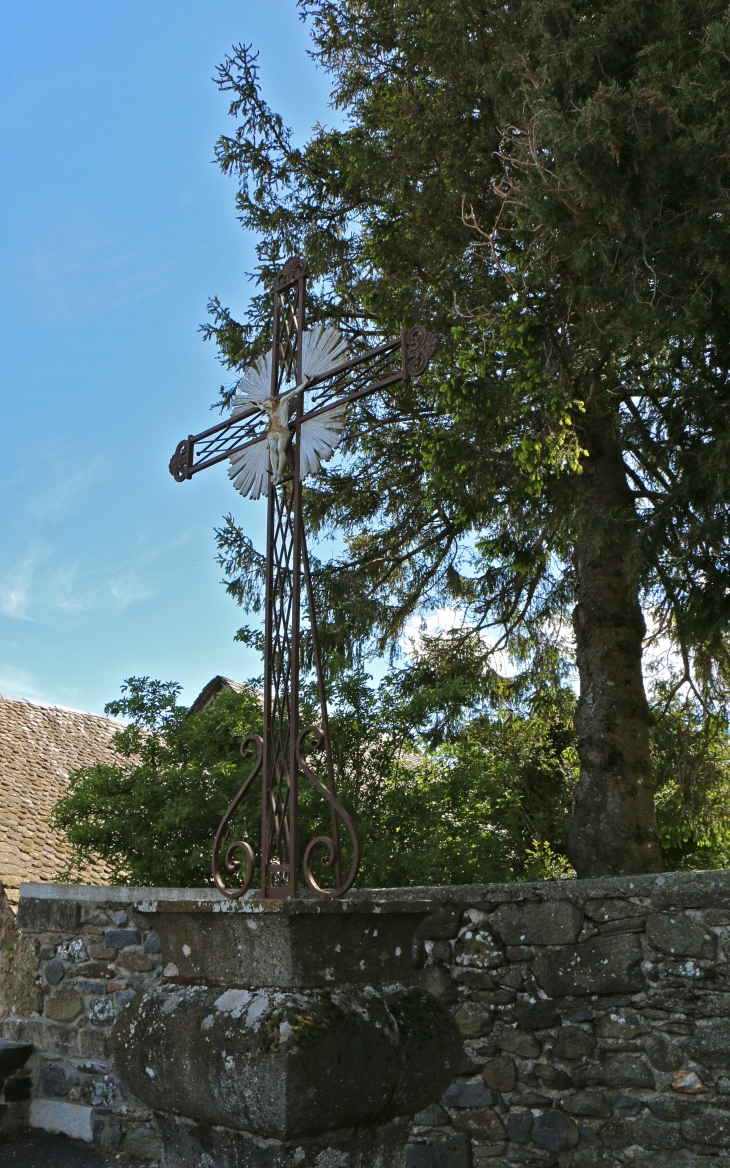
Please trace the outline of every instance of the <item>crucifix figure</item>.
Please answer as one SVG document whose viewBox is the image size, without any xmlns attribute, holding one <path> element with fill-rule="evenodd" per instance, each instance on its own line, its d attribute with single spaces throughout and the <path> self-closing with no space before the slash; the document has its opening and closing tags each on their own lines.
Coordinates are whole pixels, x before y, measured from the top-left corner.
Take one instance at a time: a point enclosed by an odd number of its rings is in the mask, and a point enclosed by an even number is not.
<svg viewBox="0 0 730 1168">
<path fill-rule="evenodd" d="M 272 346 L 239 380 L 230 418 L 179 443 L 170 462 L 170 472 L 179 483 L 208 467 L 228 459 L 234 487 L 245 497 L 256 499 L 265 493 L 268 503 L 264 655 L 263 735 L 249 735 L 241 745 L 242 756 L 255 758 L 252 770 L 222 819 L 214 842 L 212 867 L 215 884 L 226 897 L 239 898 L 252 886 L 257 861 L 250 842 L 238 839 L 227 846 L 222 866 L 230 873 L 246 870 L 236 889 L 226 888 L 221 875 L 221 850 L 237 810 L 257 776 L 262 773 L 261 894 L 265 899 L 296 896 L 302 870 L 307 887 L 323 896 L 342 896 L 353 884 L 360 862 L 360 845 L 353 821 L 337 799 L 329 732 L 325 686 L 302 515 L 302 480 L 333 455 L 341 438 L 349 404 L 424 372 L 436 347 L 436 338 L 421 325 L 408 329 L 395 339 L 352 357 L 337 328 L 317 326 L 305 331 L 307 265 L 302 259 L 291 258 L 274 281 Z M 320 726 L 300 727 L 299 681 L 300 677 L 302 583 L 309 612 L 311 644 L 319 693 Z M 300 861 L 298 797 L 300 776 L 312 783 L 330 806 L 331 834 L 309 840 Z M 323 868 L 334 871 L 334 887 L 322 887 L 311 870 L 315 851 Z M 306 759 L 312 749 L 322 750 L 327 782 L 320 780 Z M 348 873 L 342 871 L 341 824 L 349 834 L 352 858 Z"/>
</svg>

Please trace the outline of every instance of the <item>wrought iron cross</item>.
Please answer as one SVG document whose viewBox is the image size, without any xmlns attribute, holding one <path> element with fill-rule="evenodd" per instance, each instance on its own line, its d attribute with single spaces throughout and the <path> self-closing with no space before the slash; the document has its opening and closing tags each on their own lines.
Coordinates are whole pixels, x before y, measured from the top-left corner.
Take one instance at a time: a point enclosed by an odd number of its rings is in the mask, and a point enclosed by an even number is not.
<svg viewBox="0 0 730 1168">
<path fill-rule="evenodd" d="M 262 772 L 261 893 L 264 898 L 295 897 L 300 877 L 299 778 L 304 775 L 330 804 L 332 836 L 319 836 L 308 842 L 300 864 L 308 887 L 322 896 L 342 896 L 352 885 L 360 863 L 361 847 L 353 821 L 337 799 L 322 663 L 302 516 L 302 479 L 330 457 L 339 442 L 348 404 L 424 372 L 436 347 L 436 338 L 422 326 L 411 327 L 396 338 L 351 358 L 337 329 L 316 327 L 305 332 L 307 262 L 296 257 L 288 260 L 275 280 L 273 294 L 273 333 L 271 350 L 242 376 L 230 418 L 179 443 L 168 467 L 178 483 L 221 461 L 230 460 L 229 474 L 242 494 L 254 498 L 266 493 L 268 501 L 266 568 L 263 735 L 249 735 L 240 746 L 243 757 L 255 756 L 255 765 L 222 819 L 215 838 L 212 865 L 214 882 L 225 897 L 239 898 L 251 887 L 257 863 L 250 842 L 238 839 L 227 847 L 223 863 L 227 872 L 238 872 L 245 860 L 246 876 L 236 889 L 227 889 L 221 877 L 220 853 L 229 826 L 255 778 Z M 318 686 L 321 726 L 300 727 L 300 673 L 302 582 L 308 603 L 312 648 Z M 323 750 L 328 782 L 322 783 L 306 760 L 305 740 L 312 735 L 313 748 Z M 335 887 L 320 887 L 312 873 L 312 856 L 322 847 L 321 866 L 335 869 Z M 343 874 L 340 841 L 340 822 L 350 836 L 353 856 L 349 872 Z"/>
</svg>

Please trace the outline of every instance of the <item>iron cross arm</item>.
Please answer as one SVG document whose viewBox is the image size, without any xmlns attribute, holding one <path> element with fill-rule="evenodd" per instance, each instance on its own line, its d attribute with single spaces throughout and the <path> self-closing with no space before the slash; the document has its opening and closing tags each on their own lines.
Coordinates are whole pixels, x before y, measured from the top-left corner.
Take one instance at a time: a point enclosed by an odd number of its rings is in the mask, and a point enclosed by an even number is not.
<svg viewBox="0 0 730 1168">
<path fill-rule="evenodd" d="M 368 350 L 286 392 L 295 401 L 301 398 L 303 390 L 311 394 L 310 407 L 298 418 L 301 423 L 331 410 L 418 376 L 426 370 L 437 346 L 437 338 L 423 326 L 417 325 L 406 330 L 397 338 Z M 266 436 L 265 420 L 259 408 L 251 407 L 234 413 L 232 417 L 180 442 L 170 460 L 169 470 L 176 482 L 183 482 L 202 470 L 228 459 Z M 295 415 L 288 424 L 293 432 L 297 419 Z"/>
</svg>

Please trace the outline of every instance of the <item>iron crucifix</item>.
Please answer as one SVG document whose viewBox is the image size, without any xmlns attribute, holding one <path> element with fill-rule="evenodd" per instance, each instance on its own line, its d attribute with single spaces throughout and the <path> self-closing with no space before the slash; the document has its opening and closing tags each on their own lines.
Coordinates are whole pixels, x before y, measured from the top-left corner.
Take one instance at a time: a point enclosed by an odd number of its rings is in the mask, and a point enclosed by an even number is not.
<svg viewBox="0 0 730 1168">
<path fill-rule="evenodd" d="M 351 887 L 359 868 L 361 849 L 354 822 L 337 799 L 322 662 L 302 516 L 302 480 L 333 454 L 341 437 L 350 403 L 422 374 L 436 349 L 436 338 L 422 326 L 411 327 L 395 339 L 352 357 L 337 328 L 317 326 L 305 330 L 307 262 L 295 257 L 288 260 L 273 283 L 273 339 L 270 351 L 246 371 L 238 383 L 230 418 L 179 443 L 168 467 L 178 483 L 223 460 L 230 460 L 229 475 L 242 496 L 268 499 L 264 656 L 263 735 L 249 735 L 240 746 L 243 757 L 255 758 L 253 768 L 221 821 L 214 843 L 212 865 L 214 882 L 224 896 L 238 898 L 251 888 L 257 863 L 249 841 L 239 839 L 227 846 L 222 866 L 231 874 L 245 868 L 245 878 L 232 890 L 222 882 L 220 853 L 236 812 L 257 776 L 262 774 L 261 896 L 278 899 L 297 896 L 301 870 L 308 888 L 322 896 L 341 896 Z M 300 727 L 300 692 L 302 583 L 309 612 L 311 646 L 317 679 L 321 725 Z M 299 776 L 311 782 L 330 806 L 331 836 L 317 836 L 308 843 L 300 859 L 299 818 Z M 324 869 L 334 871 L 334 887 L 322 887 L 311 872 L 315 850 Z M 321 781 L 306 759 L 312 748 L 323 751 L 326 782 Z M 343 873 L 340 824 L 349 835 L 352 858 L 348 873 Z"/>
</svg>

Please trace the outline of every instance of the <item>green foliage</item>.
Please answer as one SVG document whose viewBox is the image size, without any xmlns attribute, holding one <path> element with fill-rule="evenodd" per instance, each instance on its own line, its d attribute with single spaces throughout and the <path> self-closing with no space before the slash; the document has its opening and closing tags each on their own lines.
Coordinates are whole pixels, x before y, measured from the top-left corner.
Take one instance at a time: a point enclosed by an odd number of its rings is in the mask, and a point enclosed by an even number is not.
<svg viewBox="0 0 730 1168">
<path fill-rule="evenodd" d="M 260 701 L 254 689 L 240 694 L 222 693 L 208 710 L 191 716 L 175 700 L 181 686 L 132 677 L 125 682 L 122 699 L 108 704 L 106 712 L 131 718 L 131 723 L 116 734 L 113 741 L 120 762 L 113 765 L 97 764 L 71 774 L 68 792 L 55 806 L 52 821 L 74 847 L 74 859 L 63 877 L 67 880 L 91 856 L 101 856 L 110 865 L 114 882 L 155 886 L 198 886 L 209 882 L 211 843 L 223 813 L 248 772 L 239 750 L 243 736 L 261 729 Z"/>
<path fill-rule="evenodd" d="M 410 671 L 394 671 L 374 690 L 363 670 L 338 669 L 334 674 L 331 725 L 338 795 L 357 822 L 365 848 L 359 885 L 377 886 L 519 878 L 536 872 L 536 848 L 550 856 L 561 847 L 569 817 L 576 766 L 572 739 L 570 690 L 559 689 L 548 702 L 543 697 L 530 712 L 506 711 L 494 720 L 484 711 L 466 725 L 452 716 L 457 671 L 453 671 L 449 713 L 438 710 L 426 663 L 423 686 L 416 686 Z M 260 730 L 260 703 L 254 688 L 242 694 L 221 693 L 209 709 L 191 716 L 175 702 L 177 688 L 144 679 L 129 679 L 115 711 L 135 719 L 114 738 L 119 764 L 84 768 L 71 776 L 68 794 L 57 803 L 52 820 L 74 847 L 75 859 L 65 879 L 94 855 L 106 859 L 117 882 L 150 885 L 210 885 L 210 850 L 219 819 L 249 770 L 238 754 L 243 736 Z M 310 784 L 301 783 L 301 831 L 303 844 L 329 827 L 324 802 Z M 236 826 L 236 838 L 248 838 L 259 853 L 260 796 L 253 790 Z M 303 715 L 311 715 L 315 693 L 305 692 Z M 462 699 L 474 686 L 467 676 L 463 681 Z M 441 744 L 429 748 L 424 733 Z"/>
<path fill-rule="evenodd" d="M 408 668 L 393 669 L 375 688 L 364 670 L 339 661 L 332 672 L 330 720 L 338 796 L 356 821 L 365 850 L 358 886 L 372 887 L 564 878 L 574 874 L 565 855 L 565 837 L 571 817 L 578 766 L 573 725 L 574 693 L 562 680 L 554 657 L 545 657 L 541 684 L 527 691 L 521 679 L 484 678 L 484 659 L 474 639 L 454 632 L 446 642 L 426 638 Z M 53 820 L 73 846 L 75 855 L 65 880 L 94 856 L 105 859 L 119 883 L 202 887 L 210 884 L 210 851 L 219 820 L 252 766 L 239 755 L 242 738 L 261 729 L 260 697 L 254 685 L 242 694 L 222 693 L 208 709 L 192 716 L 176 702 L 177 686 L 134 677 L 125 682 L 122 699 L 106 707 L 134 720 L 114 737 L 119 764 L 93 766 L 72 774 L 68 793 L 56 805 Z M 730 866 L 730 734 L 727 719 L 658 688 L 652 736 L 657 812 L 666 870 Z M 311 785 L 301 781 L 301 844 L 330 829 L 324 802 Z M 260 854 L 260 788 L 256 784 L 238 817 L 234 838 L 247 838 Z M 303 718 L 316 719 L 316 693 L 310 684 L 303 693 Z"/>
<path fill-rule="evenodd" d="M 723 868 L 730 866 L 730 737 L 727 712 L 704 711 L 697 703 L 682 701 L 673 696 L 656 719 L 652 734 L 656 808 L 665 864 L 669 870 Z"/>
</svg>

